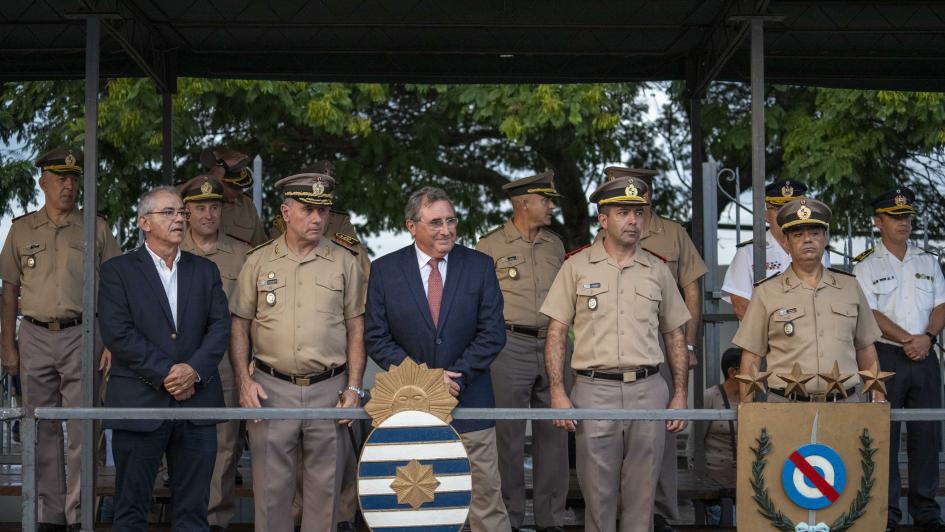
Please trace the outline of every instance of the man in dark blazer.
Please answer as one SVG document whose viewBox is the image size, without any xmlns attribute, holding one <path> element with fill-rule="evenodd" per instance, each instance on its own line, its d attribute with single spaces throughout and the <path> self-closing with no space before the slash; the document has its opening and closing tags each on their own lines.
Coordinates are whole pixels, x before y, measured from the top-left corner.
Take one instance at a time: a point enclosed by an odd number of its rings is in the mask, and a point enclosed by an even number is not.
<svg viewBox="0 0 945 532">
<path fill-rule="evenodd" d="M 188 214 L 174 188 L 159 187 L 143 195 L 138 206 L 138 225 L 145 235 L 145 244 L 134 251 L 103 263 L 99 291 L 99 315 L 103 340 L 113 354 L 106 407 L 174 408 L 179 407 L 224 407 L 218 365 L 229 343 L 230 319 L 218 269 L 211 261 L 179 250 Z M 215 421 L 121 419 L 107 422 L 105 426 L 114 430 L 112 443 L 116 464 L 116 495 L 113 531 L 147 530 L 152 488 L 162 458 L 166 453 L 170 480 L 173 530 L 179 531 L 208 530 L 207 513 L 210 480 L 216 451 Z"/>
<path fill-rule="evenodd" d="M 414 244 L 380 258 L 373 263 L 369 282 L 365 320 L 365 347 L 370 357 L 384 369 L 400 364 L 407 356 L 432 368 L 444 368 L 444 380 L 461 407 L 494 408 L 494 397 L 489 367 L 506 342 L 502 298 L 491 257 L 455 243 L 457 220 L 453 206 L 445 192 L 438 188 L 426 187 L 411 195 L 405 210 L 406 226 L 415 240 Z M 460 420 L 452 423 L 459 432 L 470 459 L 473 486 L 469 522 L 474 532 L 509 532 L 511 528 L 502 496 L 495 442 L 495 423 L 491 420 Z"/>
</svg>

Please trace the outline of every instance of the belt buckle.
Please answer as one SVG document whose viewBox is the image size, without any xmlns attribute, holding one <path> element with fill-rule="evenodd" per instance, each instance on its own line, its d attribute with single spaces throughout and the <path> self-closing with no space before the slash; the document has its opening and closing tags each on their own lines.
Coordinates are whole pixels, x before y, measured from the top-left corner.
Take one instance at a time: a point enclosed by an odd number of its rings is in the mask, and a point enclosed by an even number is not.
<svg viewBox="0 0 945 532">
<path fill-rule="evenodd" d="M 61 326 L 59 321 L 51 321 L 46 324 L 48 329 L 52 331 L 59 331 L 61 330 Z"/>
<path fill-rule="evenodd" d="M 626 372 L 623 373 L 623 382 L 625 383 L 629 383 L 634 382 L 638 379 L 637 372 L 635 369 L 634 371 L 630 371 Z"/>
<path fill-rule="evenodd" d="M 295 379 L 294 383 L 301 386 L 307 386 L 311 384 L 311 380 L 310 377 L 304 376 L 306 377 L 297 377 L 293 378 Z"/>
<path fill-rule="evenodd" d="M 809 395 L 810 402 L 825 403 L 827 400 L 827 393 L 813 393 Z"/>
</svg>

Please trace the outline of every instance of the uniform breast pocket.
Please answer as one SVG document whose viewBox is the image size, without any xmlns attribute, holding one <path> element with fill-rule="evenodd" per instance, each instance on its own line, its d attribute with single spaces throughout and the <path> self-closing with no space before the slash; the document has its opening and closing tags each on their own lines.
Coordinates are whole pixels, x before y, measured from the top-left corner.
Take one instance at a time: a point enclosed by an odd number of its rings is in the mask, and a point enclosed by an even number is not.
<svg viewBox="0 0 945 532">
<path fill-rule="evenodd" d="M 916 275 L 922 278 L 917 277 L 915 280 L 917 305 L 926 314 L 934 307 L 934 286 L 930 275 L 920 273 Z"/>
<path fill-rule="evenodd" d="M 660 305 L 662 300 L 662 295 L 660 290 L 654 286 L 637 286 L 634 291 L 634 314 L 637 319 L 647 321 L 652 326 L 658 326 Z"/>
<path fill-rule="evenodd" d="M 32 243 L 22 246 L 20 250 L 20 267 L 24 278 L 28 278 L 35 274 L 38 268 L 43 268 L 49 271 L 47 261 L 50 260 L 49 255 L 47 251 L 45 242 Z"/>
<path fill-rule="evenodd" d="M 268 314 L 281 312 L 286 304 L 287 293 L 285 281 L 280 279 L 272 279 L 262 278 L 257 283 L 257 304 L 258 314 L 262 317 Z"/>
<path fill-rule="evenodd" d="M 521 256 L 506 256 L 498 259 L 495 267 L 497 277 L 501 284 L 505 285 L 505 283 L 517 281 L 521 278 L 525 265 L 525 258 Z"/>
<path fill-rule="evenodd" d="M 578 285 L 576 294 L 577 298 L 576 305 L 577 314 L 590 313 L 593 315 L 599 315 L 602 310 L 606 314 L 609 309 L 602 309 L 603 304 L 608 294 L 608 288 L 606 283 L 587 283 Z"/>
<path fill-rule="evenodd" d="M 798 334 L 803 323 L 801 320 L 805 315 L 804 310 L 798 310 L 788 313 L 776 312 L 772 317 L 773 324 L 769 329 L 769 337 L 774 338 L 782 338 L 794 336 Z"/>
<path fill-rule="evenodd" d="M 339 275 L 324 276 L 316 278 L 317 291 L 316 298 L 316 309 L 320 312 L 343 314 L 344 308 L 344 301 L 343 297 L 344 289 L 344 281 L 343 276 Z"/>
<path fill-rule="evenodd" d="M 826 325 L 833 328 L 837 339 L 844 342 L 852 343 L 855 333 L 859 313 L 857 305 L 846 303 L 831 303 L 831 316 L 834 322 Z"/>
</svg>

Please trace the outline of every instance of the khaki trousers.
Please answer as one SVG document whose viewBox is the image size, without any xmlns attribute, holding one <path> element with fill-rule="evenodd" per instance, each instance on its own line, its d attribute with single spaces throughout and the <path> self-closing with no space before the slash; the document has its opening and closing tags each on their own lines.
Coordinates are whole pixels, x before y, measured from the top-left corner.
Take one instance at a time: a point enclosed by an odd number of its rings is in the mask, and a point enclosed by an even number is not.
<svg viewBox="0 0 945 532">
<path fill-rule="evenodd" d="M 650 532 L 652 528 L 652 514 L 664 443 L 665 421 L 579 421 L 576 434 L 577 474 L 586 505 L 585 516 L 585 531 L 590 532 L 615 532 L 617 528 L 617 508 L 620 508 L 620 532 Z M 668 391 L 664 380 L 654 376 L 630 383 L 578 376 L 571 394 L 572 402 L 576 408 L 664 409 L 668 403 Z"/>
<path fill-rule="evenodd" d="M 238 463 L 243 449 L 242 422 L 238 420 L 217 423 L 217 448 L 214 467 L 211 479 L 208 512 L 208 522 L 212 526 L 228 527 L 235 511 L 235 482 Z M 233 372 L 227 354 L 225 354 L 218 367 L 226 408 L 239 407 L 238 391 L 236 387 Z"/>
<path fill-rule="evenodd" d="M 281 532 L 294 530 L 292 503 L 296 490 L 296 474 L 301 469 L 303 478 L 301 532 L 334 532 L 337 521 L 338 495 L 341 489 L 343 427 L 332 420 L 263 420 L 247 423 L 252 459 L 253 485 L 255 508 L 255 530 L 262 532 Z M 327 408 L 336 406 L 339 392 L 347 386 L 346 372 L 310 386 L 299 386 L 258 371 L 251 376 L 266 392 L 268 399 L 261 401 L 263 407 L 306 408 Z"/>
<path fill-rule="evenodd" d="M 31 413 L 35 407 L 81 407 L 82 343 L 82 325 L 58 331 L 51 331 L 24 321 L 20 325 L 18 344 L 24 407 Z M 36 460 L 37 492 L 37 518 L 40 523 L 71 524 L 80 522 L 80 487 L 82 420 L 66 421 L 69 442 L 65 442 L 61 422 L 47 421 L 38 424 Z M 102 350 L 100 339 L 96 336 L 94 356 L 96 389 L 99 381 L 98 360 Z"/>
<path fill-rule="evenodd" d="M 677 434 L 664 430 L 664 448 L 656 494 L 654 513 L 671 520 L 678 520 L 677 475 Z M 668 363 L 662 363 L 660 367 L 660 375 L 666 383 L 670 398 L 674 390 L 671 371 Z"/>
<path fill-rule="evenodd" d="M 544 362 L 545 339 L 509 332 L 506 345 L 491 366 L 491 370 L 496 406 L 500 408 L 550 408 L 550 389 Z M 535 521 L 538 528 L 563 526 L 569 479 L 567 432 L 554 427 L 551 421 L 532 421 L 533 497 Z M 526 420 L 498 420 L 496 424 L 496 437 L 503 498 L 512 527 L 521 528 L 524 520 L 526 492 L 524 468 L 524 456 Z"/>
<path fill-rule="evenodd" d="M 468 521 L 472 532 L 511 532 L 511 527 L 505 505 L 502 499 L 501 486 L 496 449 L 495 428 L 481 430 L 459 434 L 470 460 L 472 490 Z"/>
</svg>

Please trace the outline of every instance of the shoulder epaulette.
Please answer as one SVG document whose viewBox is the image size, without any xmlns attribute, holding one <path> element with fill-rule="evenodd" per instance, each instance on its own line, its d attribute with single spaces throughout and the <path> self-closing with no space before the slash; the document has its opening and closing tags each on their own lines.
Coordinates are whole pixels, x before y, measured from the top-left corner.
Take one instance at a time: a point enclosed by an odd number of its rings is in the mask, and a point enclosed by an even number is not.
<svg viewBox="0 0 945 532">
<path fill-rule="evenodd" d="M 749 245 L 753 243 L 753 239 L 750 239 L 748 240 L 737 244 L 736 247 L 739 248 Z"/>
<path fill-rule="evenodd" d="M 13 223 L 19 220 L 36 212 L 37 211 L 30 211 L 14 218 L 10 222 Z"/>
<path fill-rule="evenodd" d="M 493 234 L 502 229 L 503 225 L 499 225 L 480 236 L 480 240 Z"/>
<path fill-rule="evenodd" d="M 753 286 L 756 287 L 767 281 L 779 276 L 784 272 L 778 272 L 766 278 L 754 283 Z"/>
<path fill-rule="evenodd" d="M 247 256 L 262 248 L 266 246 L 275 240 L 275 238 L 273 238 L 248 250 L 246 253 Z"/>
<path fill-rule="evenodd" d="M 829 267 L 828 270 L 832 272 L 849 276 L 854 277 L 856 276 L 853 273 L 842 270 L 837 268 Z"/>
<path fill-rule="evenodd" d="M 667 259 L 661 255 L 647 248 L 643 247 L 642 249 L 647 252 L 661 260 L 663 263 L 667 263 Z"/>
<path fill-rule="evenodd" d="M 863 260 L 872 254 L 875 250 L 875 248 L 869 248 L 864 251 L 855 257 L 853 258 L 853 262 L 859 262 Z"/>
<path fill-rule="evenodd" d="M 98 212 L 97 215 L 97 217 L 101 218 L 102 220 L 107 221 L 107 217 L 106 213 L 102 212 Z"/>
<path fill-rule="evenodd" d="M 230 233 L 225 233 L 227 236 L 233 239 L 248 245 L 252 246 L 251 242 Z"/>
<path fill-rule="evenodd" d="M 358 239 L 346 234 L 338 232 L 334 234 L 330 241 L 350 252 L 356 256 L 360 253 L 355 247 L 361 242 Z"/>
<path fill-rule="evenodd" d="M 937 250 L 923 248 L 919 248 L 924 252 L 930 254 L 937 257 L 939 254 Z"/>
<path fill-rule="evenodd" d="M 591 246 L 591 244 L 588 244 L 583 246 L 566 253 L 565 256 L 565 260 L 566 260 L 572 256 Z"/>
</svg>

